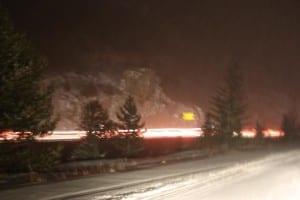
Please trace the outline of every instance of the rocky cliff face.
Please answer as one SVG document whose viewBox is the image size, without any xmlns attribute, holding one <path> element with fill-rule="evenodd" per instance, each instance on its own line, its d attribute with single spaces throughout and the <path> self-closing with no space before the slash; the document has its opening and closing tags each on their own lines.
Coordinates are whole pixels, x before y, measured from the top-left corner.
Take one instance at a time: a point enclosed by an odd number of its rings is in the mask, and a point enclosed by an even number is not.
<svg viewBox="0 0 300 200">
<path fill-rule="evenodd" d="M 111 119 L 116 120 L 115 114 L 123 103 L 127 95 L 132 95 L 136 102 L 147 128 L 162 127 L 199 127 L 203 120 L 203 114 L 201 108 L 194 106 L 188 106 L 170 99 L 164 92 L 160 84 L 160 80 L 152 70 L 141 68 L 143 69 L 137 69 L 124 71 L 121 76 L 115 76 L 100 72 L 92 74 L 87 74 L 67 73 L 50 77 L 46 81 L 48 82 L 53 81 L 57 89 L 54 95 L 53 101 L 55 109 L 55 113 L 59 115 L 60 119 L 56 129 L 60 130 L 67 129 L 77 129 L 80 118 L 81 110 L 82 105 L 92 98 L 97 98 L 109 112 Z M 193 112 L 195 115 L 195 121 L 184 121 L 182 118 L 182 112 Z"/>
</svg>

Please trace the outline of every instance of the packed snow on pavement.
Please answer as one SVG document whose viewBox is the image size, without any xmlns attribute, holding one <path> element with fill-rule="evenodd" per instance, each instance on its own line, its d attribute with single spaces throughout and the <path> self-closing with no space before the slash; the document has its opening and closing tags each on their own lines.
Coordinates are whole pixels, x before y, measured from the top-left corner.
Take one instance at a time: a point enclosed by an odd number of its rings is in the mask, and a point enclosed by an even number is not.
<svg viewBox="0 0 300 200">
<path fill-rule="evenodd" d="M 249 200 L 260 199 L 272 200 L 281 199 L 293 200 L 300 199 L 300 150 L 294 150 L 288 152 L 271 155 L 254 161 L 238 163 L 232 165 L 232 163 L 225 163 L 197 173 L 186 173 L 180 176 L 160 180 L 131 187 L 126 187 L 113 191 L 90 195 L 90 196 L 74 198 L 75 199 L 98 200 L 121 199 L 127 200 L 148 199 L 173 199 L 177 200 L 188 199 L 232 200 L 237 199 Z"/>
</svg>

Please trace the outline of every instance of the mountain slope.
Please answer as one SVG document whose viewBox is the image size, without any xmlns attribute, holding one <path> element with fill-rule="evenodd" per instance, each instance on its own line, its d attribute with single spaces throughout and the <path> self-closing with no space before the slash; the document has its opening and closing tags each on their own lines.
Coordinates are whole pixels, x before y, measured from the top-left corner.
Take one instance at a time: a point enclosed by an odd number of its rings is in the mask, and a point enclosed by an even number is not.
<svg viewBox="0 0 300 200">
<path fill-rule="evenodd" d="M 125 99 L 128 95 L 132 95 L 136 102 L 147 128 L 162 127 L 199 127 L 203 120 L 203 112 L 198 106 L 184 105 L 169 98 L 164 92 L 160 84 L 160 80 L 152 70 L 143 68 L 126 70 L 120 76 L 101 72 L 90 74 L 80 74 L 71 72 L 49 77 L 45 82 L 53 82 L 56 86 L 56 91 L 54 95 L 53 101 L 55 109 L 55 113 L 60 116 L 60 120 L 57 125 L 57 130 L 78 129 L 78 124 L 80 120 L 81 109 L 82 105 L 90 99 L 96 98 L 102 103 L 104 107 L 108 109 L 111 119 L 116 120 L 115 114 L 123 103 Z M 182 118 L 182 112 L 193 112 L 195 115 L 195 121 L 184 121 Z"/>
</svg>

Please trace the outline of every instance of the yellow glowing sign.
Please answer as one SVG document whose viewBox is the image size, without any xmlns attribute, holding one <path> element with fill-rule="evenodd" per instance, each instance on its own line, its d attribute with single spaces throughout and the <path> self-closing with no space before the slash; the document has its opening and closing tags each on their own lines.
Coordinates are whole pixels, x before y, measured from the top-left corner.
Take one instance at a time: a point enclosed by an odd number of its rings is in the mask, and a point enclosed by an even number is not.
<svg viewBox="0 0 300 200">
<path fill-rule="evenodd" d="M 190 121 L 194 121 L 195 120 L 195 116 L 194 113 L 190 112 L 184 112 L 182 115 L 183 120 Z"/>
</svg>

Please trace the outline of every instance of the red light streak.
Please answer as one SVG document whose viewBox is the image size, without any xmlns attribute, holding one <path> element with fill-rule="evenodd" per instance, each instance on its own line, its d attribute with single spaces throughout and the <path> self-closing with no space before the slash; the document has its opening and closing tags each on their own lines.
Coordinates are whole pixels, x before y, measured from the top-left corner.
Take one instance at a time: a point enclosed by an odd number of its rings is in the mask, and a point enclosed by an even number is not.
<svg viewBox="0 0 300 200">
<path fill-rule="evenodd" d="M 161 128 L 159 129 L 144 129 L 140 130 L 140 135 L 145 138 L 152 138 L 173 137 L 185 137 L 189 138 L 194 137 L 200 137 L 202 134 L 201 128 Z M 35 136 L 35 139 L 39 141 L 66 141 L 79 140 L 85 137 L 87 132 L 81 131 L 70 130 L 68 131 L 54 131 L 50 134 L 44 134 L 40 136 Z M 8 131 L 0 133 L 0 141 L 7 140 L 18 140 L 20 133 L 16 132 Z M 267 129 L 263 131 L 264 137 L 281 137 L 285 135 L 282 131 L 273 129 Z M 242 137 L 247 138 L 254 138 L 256 134 L 256 129 L 245 129 L 240 133 L 242 133 Z M 120 134 L 130 132 L 130 130 L 119 130 L 114 134 Z M 31 133 L 26 133 L 29 134 Z"/>
<path fill-rule="evenodd" d="M 265 138 L 266 137 L 271 137 L 273 138 L 280 137 L 284 136 L 284 132 L 280 130 L 272 129 L 266 129 L 262 131 Z M 244 129 L 242 132 L 242 136 L 246 138 L 254 138 L 256 135 L 256 129 Z"/>
</svg>

